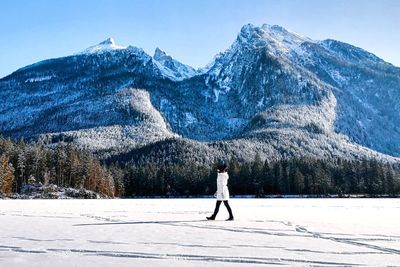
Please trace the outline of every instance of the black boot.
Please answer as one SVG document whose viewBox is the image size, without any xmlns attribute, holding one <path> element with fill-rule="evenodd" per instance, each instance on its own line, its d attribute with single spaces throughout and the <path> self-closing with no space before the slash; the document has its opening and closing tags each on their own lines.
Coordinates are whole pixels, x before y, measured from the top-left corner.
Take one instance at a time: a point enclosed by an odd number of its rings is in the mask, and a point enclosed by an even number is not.
<svg viewBox="0 0 400 267">
<path fill-rule="evenodd" d="M 229 218 L 225 221 L 233 221 L 234 219 L 234 217 L 231 209 L 229 205 L 228 201 L 224 201 L 224 205 L 225 205 L 229 213 Z"/>
<path fill-rule="evenodd" d="M 208 221 L 209 220 L 215 220 L 215 216 L 216 217 L 214 214 L 208 217 L 206 217 Z"/>
</svg>

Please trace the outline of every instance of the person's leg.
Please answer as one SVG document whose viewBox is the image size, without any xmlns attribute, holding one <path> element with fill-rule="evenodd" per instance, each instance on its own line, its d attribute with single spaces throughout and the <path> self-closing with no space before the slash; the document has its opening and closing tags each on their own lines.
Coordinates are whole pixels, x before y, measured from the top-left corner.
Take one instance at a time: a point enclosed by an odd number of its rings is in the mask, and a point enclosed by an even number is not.
<svg viewBox="0 0 400 267">
<path fill-rule="evenodd" d="M 220 206 L 222 201 L 218 200 L 217 200 L 215 208 L 213 215 L 214 217 L 218 214 Z"/>
<path fill-rule="evenodd" d="M 228 220 L 233 220 L 234 217 L 233 216 L 232 211 L 229 204 L 227 200 L 226 200 L 224 201 L 223 201 L 225 206 L 227 209 L 229 213 L 229 217 Z"/>
<path fill-rule="evenodd" d="M 212 220 L 214 220 L 219 211 L 219 207 L 220 207 L 222 201 L 218 200 L 217 200 L 215 208 L 213 215 L 212 214 L 209 218 L 208 216 L 207 219 Z"/>
</svg>

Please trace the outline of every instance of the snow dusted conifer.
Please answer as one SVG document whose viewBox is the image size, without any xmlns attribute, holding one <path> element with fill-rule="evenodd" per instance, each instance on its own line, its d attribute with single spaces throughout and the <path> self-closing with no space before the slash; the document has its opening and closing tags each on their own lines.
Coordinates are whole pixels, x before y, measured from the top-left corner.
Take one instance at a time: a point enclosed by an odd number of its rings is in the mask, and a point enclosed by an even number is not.
<svg viewBox="0 0 400 267">
<path fill-rule="evenodd" d="M 25 155 L 25 151 L 23 150 L 21 150 L 18 155 L 18 157 L 17 170 L 19 174 L 19 178 L 21 181 L 24 180 L 25 168 L 25 162 L 26 160 Z"/>
</svg>

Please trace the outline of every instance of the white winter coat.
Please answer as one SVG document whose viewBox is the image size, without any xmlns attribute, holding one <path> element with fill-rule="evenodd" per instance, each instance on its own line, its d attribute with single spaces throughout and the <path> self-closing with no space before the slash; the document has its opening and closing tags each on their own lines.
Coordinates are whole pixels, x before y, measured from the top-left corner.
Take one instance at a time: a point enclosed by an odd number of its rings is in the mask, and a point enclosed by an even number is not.
<svg viewBox="0 0 400 267">
<path fill-rule="evenodd" d="M 226 172 L 222 172 L 224 173 L 218 173 L 217 178 L 217 191 L 215 194 L 215 198 L 216 196 L 217 200 L 229 200 L 229 191 L 227 185 L 229 177 L 228 173 Z"/>
</svg>

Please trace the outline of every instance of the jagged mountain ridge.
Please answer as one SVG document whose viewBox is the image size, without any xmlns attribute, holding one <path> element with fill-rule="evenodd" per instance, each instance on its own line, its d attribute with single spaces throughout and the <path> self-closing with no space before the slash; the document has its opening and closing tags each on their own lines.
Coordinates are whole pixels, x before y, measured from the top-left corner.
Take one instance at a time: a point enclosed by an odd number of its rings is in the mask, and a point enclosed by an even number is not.
<svg viewBox="0 0 400 267">
<path fill-rule="evenodd" d="M 23 68 L 0 80 L 1 98 L 7 100 L 1 108 L 0 133 L 17 138 L 37 136 L 57 142 L 60 138 L 69 138 L 79 145 L 96 150 L 109 148 L 138 147 L 168 138 L 180 136 L 200 141 L 215 142 L 222 146 L 234 142 L 232 151 L 224 148 L 224 153 L 234 155 L 253 144 L 258 145 L 242 158 L 252 157 L 256 151 L 265 157 L 293 156 L 300 155 L 330 157 L 378 156 L 375 152 L 352 144 L 354 142 L 391 155 L 398 156 L 400 138 L 386 139 L 385 135 L 399 137 L 399 105 L 399 69 L 360 49 L 334 40 L 315 41 L 290 32 L 279 26 L 265 25 L 258 27 L 249 24 L 242 28 L 236 40 L 229 49 L 215 58 L 214 62 L 205 69 L 198 71 L 173 59 L 157 48 L 153 58 L 139 48 L 118 46 L 111 38 L 74 56 L 43 61 Z M 379 93 L 386 97 L 390 94 L 390 99 L 378 100 L 373 96 Z M 146 105 L 151 104 L 151 109 L 140 109 L 141 104 Z M 388 90 L 382 90 L 382 84 L 387 84 Z M 291 140 L 291 134 L 296 134 L 296 140 Z"/>
<path fill-rule="evenodd" d="M 166 75 L 172 79 L 177 81 L 192 77 L 192 76 L 196 75 L 196 71 L 195 69 L 176 60 L 157 47 L 153 56 L 153 58 Z"/>
</svg>

